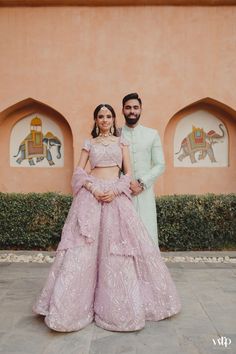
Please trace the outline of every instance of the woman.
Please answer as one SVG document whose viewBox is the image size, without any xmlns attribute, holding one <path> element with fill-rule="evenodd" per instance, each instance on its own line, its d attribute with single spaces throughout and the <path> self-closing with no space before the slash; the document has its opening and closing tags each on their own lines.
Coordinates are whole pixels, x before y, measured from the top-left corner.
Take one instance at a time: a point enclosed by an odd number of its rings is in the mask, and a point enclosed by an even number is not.
<svg viewBox="0 0 236 354">
<path fill-rule="evenodd" d="M 115 121 L 115 112 L 109 104 L 98 105 L 94 112 L 94 127 L 92 131 L 93 139 L 85 141 L 78 164 L 72 178 L 72 185 L 74 197 L 69 213 L 62 232 L 62 237 L 56 252 L 56 257 L 51 269 L 46 283 L 33 309 L 37 313 L 45 316 L 45 323 L 53 330 L 66 332 L 79 330 L 89 324 L 94 320 L 98 326 L 108 330 L 117 331 L 133 331 L 143 328 L 146 320 L 158 321 L 178 313 L 181 307 L 177 292 L 168 270 L 161 257 L 159 248 L 154 245 L 141 221 L 137 215 L 132 203 L 130 192 L 131 169 L 130 165 L 128 145 L 123 139 L 117 136 Z M 87 174 L 84 169 L 90 159 L 91 173 Z M 119 173 L 122 165 L 124 173 L 119 179 Z"/>
</svg>

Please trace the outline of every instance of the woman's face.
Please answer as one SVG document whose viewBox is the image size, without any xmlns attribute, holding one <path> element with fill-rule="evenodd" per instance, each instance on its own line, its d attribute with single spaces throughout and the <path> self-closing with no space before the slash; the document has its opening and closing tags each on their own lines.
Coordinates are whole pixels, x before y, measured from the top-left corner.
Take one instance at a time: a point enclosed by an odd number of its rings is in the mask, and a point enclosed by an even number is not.
<svg viewBox="0 0 236 354">
<path fill-rule="evenodd" d="M 95 121 L 101 133 L 106 133 L 110 131 L 110 129 L 113 125 L 114 119 L 111 112 L 108 108 L 104 107 L 102 107 L 98 113 L 96 118 Z"/>
</svg>

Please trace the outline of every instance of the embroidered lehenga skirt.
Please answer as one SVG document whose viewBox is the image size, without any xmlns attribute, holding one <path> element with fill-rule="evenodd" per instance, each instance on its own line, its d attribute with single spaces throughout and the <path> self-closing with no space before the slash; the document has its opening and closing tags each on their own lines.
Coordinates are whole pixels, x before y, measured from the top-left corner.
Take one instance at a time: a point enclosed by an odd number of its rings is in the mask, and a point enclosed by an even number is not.
<svg viewBox="0 0 236 354">
<path fill-rule="evenodd" d="M 137 214 L 130 198 L 128 188 L 111 202 L 105 203 L 98 202 L 92 194 L 80 185 L 74 198 L 65 224 L 62 233 L 62 238 L 57 249 L 55 260 L 51 267 L 47 280 L 33 308 L 34 312 L 45 316 L 45 323 L 53 330 L 66 332 L 79 330 L 93 322 L 105 329 L 115 331 L 132 331 L 144 328 L 146 320 L 158 321 L 177 314 L 181 307 L 180 302 L 175 285 L 157 247 L 152 241 Z M 111 189 L 120 183 L 120 179 L 108 181 L 91 177 L 92 182 L 104 191 Z"/>
</svg>

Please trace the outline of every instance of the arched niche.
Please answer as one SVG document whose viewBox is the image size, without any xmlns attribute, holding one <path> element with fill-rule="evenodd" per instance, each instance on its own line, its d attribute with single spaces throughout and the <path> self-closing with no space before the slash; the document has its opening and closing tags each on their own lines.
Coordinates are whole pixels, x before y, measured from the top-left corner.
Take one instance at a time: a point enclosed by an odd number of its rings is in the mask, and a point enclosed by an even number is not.
<svg viewBox="0 0 236 354">
<path fill-rule="evenodd" d="M 70 181 L 73 168 L 73 141 L 71 128 L 65 117 L 53 108 L 32 98 L 28 98 L 9 107 L 0 114 L 0 144 L 2 153 L 0 157 L 1 174 L 0 177 L 0 190 L 3 192 L 46 192 L 51 191 L 65 193 L 71 193 Z"/>
<path fill-rule="evenodd" d="M 194 193 L 192 194 L 215 193 L 228 193 L 236 191 L 236 180 L 235 175 L 236 159 L 233 153 L 236 143 L 236 111 L 224 104 L 211 98 L 207 97 L 191 104 L 178 111 L 169 121 L 166 128 L 164 136 L 164 143 L 167 165 L 164 184 L 165 193 L 171 194 Z"/>
</svg>

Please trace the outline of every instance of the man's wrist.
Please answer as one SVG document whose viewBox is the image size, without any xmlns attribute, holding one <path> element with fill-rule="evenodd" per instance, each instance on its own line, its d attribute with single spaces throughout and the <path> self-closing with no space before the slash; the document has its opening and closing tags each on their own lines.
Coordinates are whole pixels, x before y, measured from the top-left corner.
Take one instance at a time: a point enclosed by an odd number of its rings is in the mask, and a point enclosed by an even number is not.
<svg viewBox="0 0 236 354">
<path fill-rule="evenodd" d="M 141 180 L 143 179 L 138 178 L 137 181 L 139 184 L 139 185 L 142 189 L 143 191 L 145 189 L 145 185 L 143 181 Z"/>
</svg>

